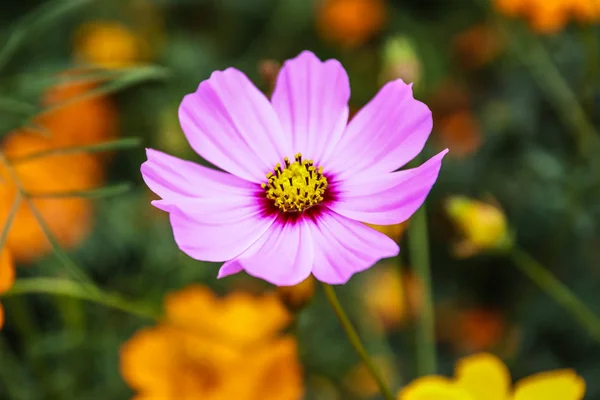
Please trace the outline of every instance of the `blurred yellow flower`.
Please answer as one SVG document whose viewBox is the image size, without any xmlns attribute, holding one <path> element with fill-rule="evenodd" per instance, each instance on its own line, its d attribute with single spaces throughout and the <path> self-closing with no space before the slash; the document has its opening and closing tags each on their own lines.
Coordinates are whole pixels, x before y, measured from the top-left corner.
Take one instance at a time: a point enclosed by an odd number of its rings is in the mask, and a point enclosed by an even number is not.
<svg viewBox="0 0 600 400">
<path fill-rule="evenodd" d="M 367 311 L 366 315 L 378 320 L 375 326 L 380 326 L 387 331 L 394 331 L 399 329 L 402 323 L 411 317 L 419 313 L 421 306 L 422 285 L 417 277 L 407 272 L 401 274 L 395 264 L 385 262 L 380 267 L 370 270 L 365 276 L 364 283 L 361 288 Z"/>
<path fill-rule="evenodd" d="M 501 250 L 511 245 L 510 236 L 508 230 L 508 224 L 505 214 L 499 208 L 494 205 L 475 200 L 462 196 L 452 196 L 446 200 L 446 210 L 450 218 L 462 235 L 462 241 L 458 243 L 454 250 L 457 257 L 468 257 L 483 251 L 490 250 Z"/>
<path fill-rule="evenodd" d="M 395 241 L 399 242 L 407 228 L 409 223 L 410 222 L 406 221 L 398 224 L 390 225 L 383 225 L 365 224 L 372 228 L 386 235 Z"/>
<path fill-rule="evenodd" d="M 21 158 L 52 149 L 96 143 L 113 137 L 116 133 L 115 119 L 116 114 L 112 104 L 106 98 L 96 97 L 71 103 L 36 118 L 35 122 L 44 133 L 25 130 L 13 132 L 7 135 L 0 147 L 1 152 L 12 164 L 12 174 L 4 164 L 0 164 L 0 226 L 4 226 L 18 189 L 14 177 L 26 192 L 34 195 L 86 190 L 100 186 L 103 179 L 102 163 L 98 156 L 78 153 L 49 155 L 20 161 Z M 44 198 L 31 199 L 34 205 L 54 236 L 63 247 L 72 248 L 81 242 L 91 227 L 92 208 L 88 200 L 79 198 Z M 5 245 L 16 262 L 30 262 L 50 251 L 50 245 L 29 206 L 23 201 L 15 216 Z M 50 106 L 72 100 L 94 87 L 90 82 L 59 85 L 50 89 L 45 98 L 45 105 Z"/>
<path fill-rule="evenodd" d="M 456 366 L 454 379 L 434 376 L 426 377 L 415 380 L 401 391 L 398 396 L 398 400 L 504 400 L 508 399 L 521 400 L 581 400 L 585 393 L 585 381 L 571 369 L 560 370 L 538 373 L 517 382 L 511 391 L 511 378 L 507 367 L 499 358 L 491 354 L 480 353 L 475 355 L 461 359 Z"/>
<path fill-rule="evenodd" d="M 126 382 L 139 393 L 137 399 L 185 399 L 227 400 L 232 399 L 247 400 L 299 400 L 302 396 L 302 377 L 295 340 L 289 336 L 281 336 L 281 331 L 290 321 L 290 316 L 274 294 L 266 294 L 259 297 L 240 292 L 219 298 L 206 287 L 191 286 L 181 291 L 168 295 L 165 302 L 165 321 L 156 327 L 141 330 L 121 348 L 121 372 Z"/>
<path fill-rule="evenodd" d="M 84 64 L 101 67 L 109 69 L 117 68 L 124 68 L 133 66 L 146 58 L 148 53 L 147 46 L 141 38 L 125 26 L 115 21 L 97 21 L 81 25 L 77 30 L 75 36 L 74 53 L 76 60 Z"/>
<path fill-rule="evenodd" d="M 569 21 L 573 19 L 581 23 L 590 23 L 600 21 L 600 0 L 494 0 L 494 5 L 499 12 L 512 17 L 516 17 L 520 16 L 526 18 L 533 30 L 541 33 L 553 33 L 562 30 Z"/>
<path fill-rule="evenodd" d="M 316 18 L 317 30 L 324 39 L 345 48 L 351 48 L 360 46 L 376 34 L 381 30 L 386 21 L 386 4 L 384 0 L 322 0 L 318 8 Z"/>
<path fill-rule="evenodd" d="M 7 292 L 13 286 L 15 279 L 15 271 L 13 263 L 12 258 L 9 251 L 3 248 L 0 252 L 0 294 Z M 4 311 L 1 303 L 0 305 L 0 330 L 4 324 Z"/>
<path fill-rule="evenodd" d="M 277 287 L 276 292 L 280 300 L 292 311 L 296 312 L 302 309 L 309 303 L 313 296 L 315 291 L 315 286 L 316 282 L 312 275 L 299 284 L 292 286 L 281 286 Z"/>
</svg>

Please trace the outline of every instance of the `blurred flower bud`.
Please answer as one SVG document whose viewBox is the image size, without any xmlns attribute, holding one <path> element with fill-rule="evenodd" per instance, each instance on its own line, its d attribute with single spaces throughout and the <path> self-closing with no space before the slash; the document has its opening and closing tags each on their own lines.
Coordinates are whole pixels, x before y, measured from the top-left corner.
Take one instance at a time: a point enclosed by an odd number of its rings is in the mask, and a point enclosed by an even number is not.
<svg viewBox="0 0 600 400">
<path fill-rule="evenodd" d="M 401 79 L 405 82 L 418 84 L 422 76 L 422 65 L 412 40 L 407 37 L 401 36 L 395 36 L 386 40 L 383 49 L 383 64 L 382 71 L 380 75 L 380 81 L 383 83 L 397 79 Z"/>
<path fill-rule="evenodd" d="M 267 94 L 270 95 L 274 90 L 281 64 L 274 60 L 267 59 L 265 60 L 261 60 L 258 67 L 259 73 L 262 80 L 267 86 Z"/>
<path fill-rule="evenodd" d="M 164 108 L 160 113 L 159 120 L 159 130 L 156 137 L 158 147 L 169 153 L 181 154 L 188 150 L 189 148 L 186 138 L 181 129 L 179 122 L 177 108 L 178 110 L 178 105 L 173 105 Z"/>
<path fill-rule="evenodd" d="M 467 352 L 475 352 L 489 350 L 495 347 L 503 339 L 506 329 L 506 323 L 502 314 L 497 310 L 482 308 L 472 308 L 460 312 L 454 322 L 454 344 L 460 351 Z"/>
<path fill-rule="evenodd" d="M 364 300 L 368 316 L 377 319 L 373 325 L 381 327 L 386 331 L 397 331 L 406 320 L 418 314 L 421 308 L 422 285 L 417 277 L 409 273 L 401 273 L 397 266 L 390 262 L 384 262 L 384 265 L 369 271 L 362 286 Z"/>
<path fill-rule="evenodd" d="M 494 205 L 475 200 L 462 196 L 452 196 L 446 202 L 446 211 L 462 235 L 462 241 L 455 247 L 455 253 L 458 257 L 465 258 L 486 251 L 503 250 L 509 248 L 512 244 L 512 239 L 508 231 L 508 224 L 505 215 L 502 210 Z"/>
<path fill-rule="evenodd" d="M 446 116 L 440 117 L 439 120 L 435 139 L 439 148 L 450 148 L 452 156 L 458 158 L 463 158 L 476 151 L 481 146 L 482 142 L 481 128 L 477 119 L 469 109 L 466 108 L 456 111 Z"/>
<path fill-rule="evenodd" d="M 477 69 L 486 65 L 497 57 L 504 49 L 504 42 L 501 34 L 495 26 L 488 24 L 480 24 L 471 27 L 457 35 L 454 40 L 453 49 L 461 66 L 466 69 Z"/>
<path fill-rule="evenodd" d="M 386 19 L 386 5 L 384 0 L 321 0 L 316 17 L 317 30 L 324 39 L 345 48 L 352 48 L 360 46 L 380 31 L 385 23 Z"/>
<path fill-rule="evenodd" d="M 344 380 L 345 385 L 350 392 L 361 398 L 371 398 L 378 395 L 380 391 L 379 387 L 369 371 L 363 363 L 359 363 L 352 368 L 347 375 Z M 373 361 L 378 368 L 384 380 L 388 385 L 393 386 L 395 376 L 397 376 L 397 372 L 392 360 L 388 357 L 384 356 L 373 356 Z"/>
<path fill-rule="evenodd" d="M 109 69 L 129 67 L 136 64 L 144 58 L 145 48 L 146 44 L 135 34 L 126 27 L 117 22 L 108 21 L 104 22 L 94 22 L 81 25 L 76 32 L 74 50 L 75 58 L 80 62 Z"/>
<path fill-rule="evenodd" d="M 366 224 L 376 230 L 386 235 L 395 241 L 399 242 L 408 225 L 408 221 L 399 224 L 389 225 L 382 225 Z"/>
<path fill-rule="evenodd" d="M 277 295 L 282 302 L 290 311 L 297 312 L 304 308 L 310 301 L 314 295 L 315 287 L 315 280 L 311 275 L 309 277 L 297 285 L 291 286 L 285 286 L 277 287 L 276 291 Z"/>
</svg>

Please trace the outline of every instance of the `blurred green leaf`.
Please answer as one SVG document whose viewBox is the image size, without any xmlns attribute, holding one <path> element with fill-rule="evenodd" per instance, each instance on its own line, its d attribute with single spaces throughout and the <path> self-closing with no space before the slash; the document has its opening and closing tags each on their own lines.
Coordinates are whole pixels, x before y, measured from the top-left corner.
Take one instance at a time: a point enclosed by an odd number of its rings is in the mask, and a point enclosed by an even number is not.
<svg viewBox="0 0 600 400">
<path fill-rule="evenodd" d="M 92 2 L 94 0 L 55 0 L 46 2 L 35 10 L 26 15 L 14 25 L 6 41 L 0 51 L 0 72 L 6 65 L 12 56 L 27 39 L 44 29 L 58 23 L 59 20 L 66 14 L 82 6 Z"/>
<path fill-rule="evenodd" d="M 71 280 L 54 278 L 29 278 L 17 280 L 12 289 L 0 296 L 1 297 L 8 297 L 34 293 L 66 296 L 89 301 L 145 318 L 156 320 L 160 317 L 160 313 L 144 305 L 133 303 L 116 294 L 108 293 L 94 287 L 94 291 L 86 290 L 85 286 Z"/>
<path fill-rule="evenodd" d="M 167 68 L 156 66 L 145 66 L 121 70 L 113 77 L 97 87 L 82 94 L 71 98 L 63 102 L 51 106 L 41 110 L 40 114 L 48 113 L 77 102 L 87 99 L 101 96 L 121 91 L 129 87 L 134 86 L 146 81 L 165 79 L 169 75 Z"/>
<path fill-rule="evenodd" d="M 125 138 L 121 139 L 90 145 L 66 147 L 47 150 L 34 153 L 21 157 L 11 159 L 11 163 L 20 163 L 31 160 L 48 156 L 63 155 L 78 153 L 93 153 L 120 150 L 138 147 L 143 141 L 139 138 Z"/>
<path fill-rule="evenodd" d="M 31 198 L 85 198 L 92 199 L 115 196 L 123 194 L 131 190 L 133 186 L 129 183 L 121 183 L 115 185 L 98 188 L 77 191 L 55 192 L 42 193 L 28 192 L 27 196 Z"/>
<path fill-rule="evenodd" d="M 11 227 L 15 217 L 20 207 L 22 199 L 22 195 L 19 193 L 17 193 L 13 201 L 12 205 L 6 218 L 5 224 L 2 228 L 2 232 L 0 235 L 0 251 L 3 251 L 4 247 L 6 241 Z"/>
</svg>

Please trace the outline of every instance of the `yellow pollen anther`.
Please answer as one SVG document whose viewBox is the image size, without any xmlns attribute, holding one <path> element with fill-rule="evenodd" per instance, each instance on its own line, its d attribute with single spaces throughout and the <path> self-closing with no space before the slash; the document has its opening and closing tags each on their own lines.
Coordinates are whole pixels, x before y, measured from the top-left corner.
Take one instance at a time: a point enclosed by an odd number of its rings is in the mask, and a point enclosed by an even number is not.
<svg viewBox="0 0 600 400">
<path fill-rule="evenodd" d="M 300 212 L 320 203 L 323 201 L 325 192 L 328 185 L 327 179 L 323 174 L 323 168 L 314 166 L 312 160 L 302 160 L 302 155 L 299 153 L 295 155 L 295 161 L 290 163 L 290 160 L 286 157 L 283 159 L 285 164 L 283 168 L 279 163 L 275 166 L 274 170 L 266 175 L 268 182 L 261 185 L 266 192 L 266 197 L 273 201 L 274 205 L 285 212 Z"/>
</svg>

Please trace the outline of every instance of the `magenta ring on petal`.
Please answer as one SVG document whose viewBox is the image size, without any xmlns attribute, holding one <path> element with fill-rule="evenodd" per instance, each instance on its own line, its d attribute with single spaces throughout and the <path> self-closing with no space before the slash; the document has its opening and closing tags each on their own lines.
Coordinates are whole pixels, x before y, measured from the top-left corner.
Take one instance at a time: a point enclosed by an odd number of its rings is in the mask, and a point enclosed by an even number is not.
<svg viewBox="0 0 600 400">
<path fill-rule="evenodd" d="M 284 63 L 271 100 L 267 99 L 243 73 L 232 68 L 214 73 L 182 101 L 179 113 L 181 126 L 191 146 L 199 155 L 225 172 L 214 170 L 149 149 L 148 160 L 140 167 L 145 183 L 162 199 L 152 203 L 169 214 L 176 243 L 183 252 L 198 260 L 225 262 L 218 276 L 223 277 L 243 271 L 279 286 L 295 285 L 313 274 L 317 279 L 330 284 L 344 284 L 353 274 L 368 268 L 381 259 L 396 256 L 400 250 L 394 241 L 363 223 L 394 224 L 406 220 L 422 205 L 438 177 L 446 149 L 417 168 L 397 171 L 422 151 L 432 128 L 432 117 L 428 106 L 413 98 L 412 87 L 399 80 L 386 84 L 372 100 L 348 123 L 349 80 L 344 68 L 335 60 L 320 61 L 312 52 L 305 51 Z"/>
</svg>

